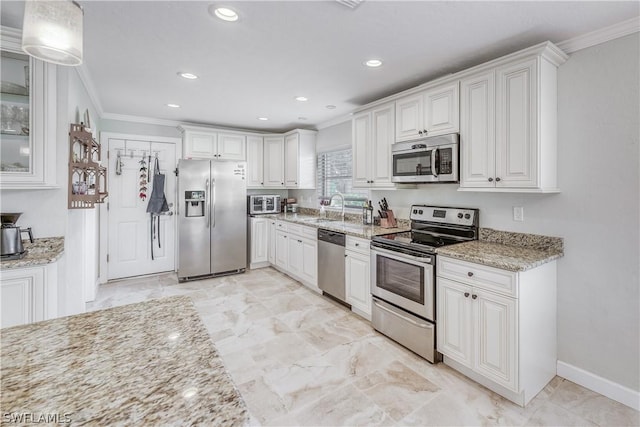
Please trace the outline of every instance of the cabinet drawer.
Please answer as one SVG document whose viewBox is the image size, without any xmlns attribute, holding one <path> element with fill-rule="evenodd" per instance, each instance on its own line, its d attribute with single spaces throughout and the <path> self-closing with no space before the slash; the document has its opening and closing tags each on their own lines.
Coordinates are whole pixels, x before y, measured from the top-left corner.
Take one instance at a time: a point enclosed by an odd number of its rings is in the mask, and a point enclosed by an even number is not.
<svg viewBox="0 0 640 427">
<path fill-rule="evenodd" d="M 287 232 L 288 228 L 288 227 L 287 223 L 283 221 L 277 220 L 276 223 L 276 230 L 280 231 Z"/>
<path fill-rule="evenodd" d="M 514 297 L 518 297 L 518 277 L 517 273 L 477 264 L 450 258 L 438 256 L 437 274 L 438 276 L 451 279 L 487 290 L 496 292 Z"/>
<path fill-rule="evenodd" d="M 370 240 L 362 239 L 347 235 L 346 238 L 345 249 L 351 251 L 359 252 L 365 255 L 369 255 L 370 251 Z"/>
<path fill-rule="evenodd" d="M 302 226 L 302 236 L 308 238 L 308 239 L 316 241 L 317 239 L 317 228 L 306 226 Z"/>
<path fill-rule="evenodd" d="M 292 223 L 288 223 L 287 225 L 287 229 L 289 234 L 294 234 L 300 236 L 304 235 L 302 231 L 304 226 L 298 224 Z"/>
</svg>

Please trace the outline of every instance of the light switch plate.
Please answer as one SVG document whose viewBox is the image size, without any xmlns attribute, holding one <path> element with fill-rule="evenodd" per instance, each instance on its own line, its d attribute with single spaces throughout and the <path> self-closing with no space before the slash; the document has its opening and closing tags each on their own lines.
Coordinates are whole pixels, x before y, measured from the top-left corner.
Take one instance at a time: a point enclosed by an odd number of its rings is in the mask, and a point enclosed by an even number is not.
<svg viewBox="0 0 640 427">
<path fill-rule="evenodd" d="M 523 207 L 513 207 L 513 219 L 514 221 L 523 222 L 524 220 L 524 211 Z"/>
</svg>

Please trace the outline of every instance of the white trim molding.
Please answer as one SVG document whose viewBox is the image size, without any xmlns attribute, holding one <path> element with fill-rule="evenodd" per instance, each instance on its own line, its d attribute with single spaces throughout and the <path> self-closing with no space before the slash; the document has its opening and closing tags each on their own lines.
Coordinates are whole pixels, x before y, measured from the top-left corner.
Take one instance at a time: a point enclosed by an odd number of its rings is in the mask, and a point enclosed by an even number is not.
<svg viewBox="0 0 640 427">
<path fill-rule="evenodd" d="M 557 375 L 582 386 L 586 388 L 639 411 L 640 411 L 640 392 L 624 386 L 585 370 L 558 360 L 557 365 Z"/>
<path fill-rule="evenodd" d="M 342 115 L 326 121 L 315 125 L 316 130 L 321 130 L 325 128 L 340 124 L 351 120 L 353 116 L 353 112 L 348 114 Z M 359 108 L 361 107 L 356 107 Z"/>
<path fill-rule="evenodd" d="M 596 45 L 634 33 L 640 32 L 640 17 L 635 17 L 607 27 L 606 27 L 557 43 L 557 46 L 563 50 L 567 54 Z"/>
<path fill-rule="evenodd" d="M 183 122 L 178 121 L 162 119 L 155 118 L 149 117 L 118 114 L 106 112 L 102 114 L 102 119 L 122 121 L 140 123 L 148 124 L 161 125 L 171 127 L 176 127 Z"/>
<path fill-rule="evenodd" d="M 84 64 L 74 67 L 90 98 L 93 104 L 97 111 L 99 118 L 102 118 L 104 114 L 104 110 L 100 101 L 97 90 L 95 88 L 93 81 L 85 64 Z"/>
</svg>

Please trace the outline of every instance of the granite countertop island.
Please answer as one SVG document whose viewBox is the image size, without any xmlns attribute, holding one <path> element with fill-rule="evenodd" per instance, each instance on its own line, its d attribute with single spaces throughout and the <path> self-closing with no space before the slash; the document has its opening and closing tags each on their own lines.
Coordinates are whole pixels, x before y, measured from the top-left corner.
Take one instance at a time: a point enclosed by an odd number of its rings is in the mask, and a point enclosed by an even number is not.
<svg viewBox="0 0 640 427">
<path fill-rule="evenodd" d="M 33 243 L 27 241 L 23 242 L 24 248 L 28 253 L 24 258 L 15 260 L 4 260 L 0 261 L 0 269 L 6 269 L 25 268 L 43 265 L 55 262 L 64 254 L 64 237 L 35 238 Z"/>
<path fill-rule="evenodd" d="M 78 425 L 199 425 L 234 426 L 248 423 L 248 414 L 243 401 L 225 369 L 189 297 L 171 297 L 27 325 L 1 329 L 1 386 L 3 421 L 29 414 L 32 420 L 55 417 L 57 421 Z"/>
<path fill-rule="evenodd" d="M 437 254 L 466 261 L 473 262 L 514 272 L 525 271 L 564 256 L 563 242 L 562 238 L 522 233 L 518 233 L 495 230 L 481 227 L 479 240 L 451 245 L 437 249 Z"/>
</svg>

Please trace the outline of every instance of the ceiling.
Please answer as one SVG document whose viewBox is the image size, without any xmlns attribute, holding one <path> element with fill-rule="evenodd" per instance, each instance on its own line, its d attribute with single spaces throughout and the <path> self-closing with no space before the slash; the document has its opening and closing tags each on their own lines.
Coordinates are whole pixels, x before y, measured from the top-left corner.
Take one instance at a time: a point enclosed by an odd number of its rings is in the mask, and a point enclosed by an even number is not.
<svg viewBox="0 0 640 427">
<path fill-rule="evenodd" d="M 640 7 L 638 2 L 585 2 L 579 1 L 553 2 L 366 1 L 353 10 L 334 1 L 213 1 L 79 1 L 84 9 L 84 64 L 104 113 L 126 115 L 268 131 L 283 131 L 298 127 L 309 128 L 346 115 L 356 107 L 427 81 L 547 40 L 558 42 L 638 16 Z M 2 0 L 2 25 L 22 27 L 23 3 Z M 240 15 L 237 22 L 221 21 L 207 13 L 211 4 L 230 7 Z M 381 67 L 372 69 L 362 63 L 373 57 L 385 61 Z M 199 75 L 198 80 L 185 80 L 176 74 L 185 71 Z M 308 102 L 295 101 L 295 96 L 307 96 Z M 178 103 L 182 108 L 168 108 L 167 103 Z M 258 121 L 257 117 L 267 117 L 269 121 Z"/>
</svg>

